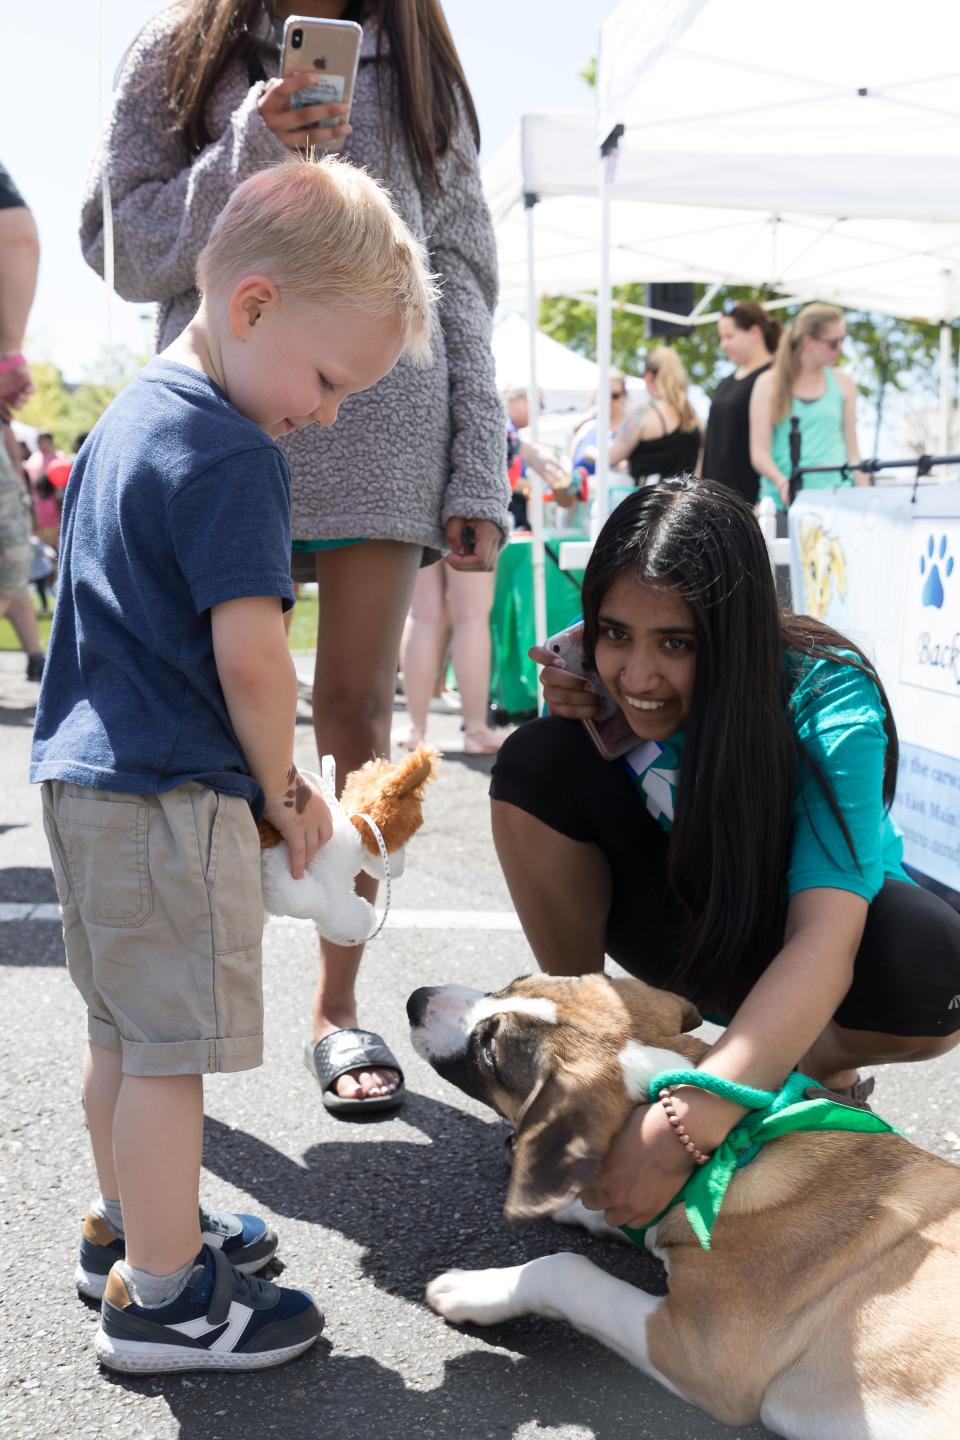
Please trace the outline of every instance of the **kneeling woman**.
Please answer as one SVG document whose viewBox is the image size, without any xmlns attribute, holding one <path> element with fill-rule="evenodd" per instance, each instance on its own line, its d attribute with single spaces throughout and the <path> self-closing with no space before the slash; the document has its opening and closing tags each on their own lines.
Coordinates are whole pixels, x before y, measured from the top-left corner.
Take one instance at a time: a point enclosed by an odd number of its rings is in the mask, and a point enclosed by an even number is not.
<svg viewBox="0 0 960 1440">
<path fill-rule="evenodd" d="M 860 1066 L 941 1056 L 960 1040 L 960 1011 L 949 1004 L 960 989 L 960 919 L 945 902 L 910 882 L 901 864 L 901 839 L 889 816 L 897 772 L 897 739 L 890 708 L 872 664 L 849 640 L 810 618 L 780 611 L 764 542 L 749 507 L 725 486 L 679 478 L 639 491 L 617 507 L 598 538 L 583 583 L 584 650 L 629 722 L 637 744 L 622 760 L 602 760 L 579 720 L 596 713 L 599 704 L 582 679 L 552 665 L 542 674 L 550 715 L 521 727 L 503 746 L 492 777 L 493 823 L 498 855 L 526 935 L 541 968 L 556 976 L 601 971 L 606 953 L 633 975 L 684 995 L 727 1027 L 701 1068 L 761 1089 L 778 1089 L 792 1067 L 863 1099 Z M 637 1107 L 612 1148 L 596 1191 L 584 1198 L 613 1224 L 644 1224 L 667 1204 L 694 1165 L 659 1105 Z M 725 1100 L 685 1087 L 675 1099 L 682 1125 L 701 1152 L 712 1152 L 744 1112 Z"/>
</svg>

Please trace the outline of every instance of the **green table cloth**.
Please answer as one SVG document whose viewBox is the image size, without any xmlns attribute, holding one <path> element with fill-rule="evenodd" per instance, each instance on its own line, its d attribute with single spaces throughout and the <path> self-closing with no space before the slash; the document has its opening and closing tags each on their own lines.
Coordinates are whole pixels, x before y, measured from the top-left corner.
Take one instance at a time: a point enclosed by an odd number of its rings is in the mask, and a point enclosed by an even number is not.
<svg viewBox="0 0 960 1440">
<path fill-rule="evenodd" d="M 534 713 L 537 705 L 536 683 L 537 667 L 526 657 L 530 646 L 548 637 L 535 634 L 533 585 L 532 536 L 519 533 L 510 537 L 499 558 L 497 570 L 494 603 L 490 620 L 492 644 L 491 681 L 491 702 L 506 715 L 519 716 Z M 583 570 L 560 571 L 559 550 L 564 541 L 589 539 L 585 530 L 564 529 L 545 533 L 545 577 L 548 634 L 553 634 L 571 624 L 581 613 L 580 592 Z"/>
</svg>

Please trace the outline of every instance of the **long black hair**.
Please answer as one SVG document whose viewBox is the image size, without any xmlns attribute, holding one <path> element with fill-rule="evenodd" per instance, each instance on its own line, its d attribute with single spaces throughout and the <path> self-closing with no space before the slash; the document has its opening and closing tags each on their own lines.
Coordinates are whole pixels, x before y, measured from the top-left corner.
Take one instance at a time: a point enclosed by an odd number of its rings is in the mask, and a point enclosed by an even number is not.
<svg viewBox="0 0 960 1440">
<path fill-rule="evenodd" d="M 679 902 L 681 938 L 672 986 L 727 1014 L 734 1010 L 781 946 L 795 793 L 805 770 L 819 783 L 855 860 L 854 845 L 829 781 L 799 742 L 787 707 L 790 693 L 808 659 L 829 658 L 865 672 L 878 687 L 885 710 L 884 804 L 893 803 L 899 747 L 890 708 L 873 666 L 853 643 L 821 622 L 780 610 L 766 546 L 750 507 L 735 492 L 717 482 L 681 477 L 639 490 L 619 505 L 602 528 L 585 573 L 582 591 L 585 657 L 593 664 L 602 602 L 614 581 L 626 571 L 640 582 L 674 587 L 691 609 L 696 633 L 696 667 L 667 862 L 670 888 Z"/>
</svg>

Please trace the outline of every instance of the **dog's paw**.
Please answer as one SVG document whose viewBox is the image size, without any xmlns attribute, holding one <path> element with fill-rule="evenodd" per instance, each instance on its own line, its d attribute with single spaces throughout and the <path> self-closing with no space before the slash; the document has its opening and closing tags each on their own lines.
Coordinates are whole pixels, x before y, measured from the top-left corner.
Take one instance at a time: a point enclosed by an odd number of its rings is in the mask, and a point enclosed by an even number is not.
<svg viewBox="0 0 960 1440">
<path fill-rule="evenodd" d="M 579 1198 L 551 1214 L 549 1218 L 555 1223 L 583 1227 L 591 1236 L 630 1243 L 620 1229 L 609 1225 L 605 1220 L 602 1212 L 587 1209 Z"/>
<path fill-rule="evenodd" d="M 523 1312 L 523 1307 L 516 1302 L 519 1281 L 524 1265 L 506 1268 L 469 1271 L 461 1270 L 448 1271 L 432 1280 L 427 1287 L 426 1296 L 429 1306 L 450 1323 L 496 1324 L 515 1317 Z"/>
</svg>

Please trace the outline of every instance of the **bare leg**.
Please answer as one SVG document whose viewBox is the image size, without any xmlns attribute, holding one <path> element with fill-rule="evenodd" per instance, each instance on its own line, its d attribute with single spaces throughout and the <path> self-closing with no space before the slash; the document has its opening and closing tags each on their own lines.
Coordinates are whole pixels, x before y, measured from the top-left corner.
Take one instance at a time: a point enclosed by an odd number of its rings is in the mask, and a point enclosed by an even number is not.
<svg viewBox="0 0 960 1440">
<path fill-rule="evenodd" d="M 118 1200 L 120 1195 L 113 1154 L 113 1134 L 114 1116 L 122 1079 L 122 1058 L 120 1050 L 112 1050 L 88 1041 L 84 1057 L 83 1080 L 84 1112 L 89 1131 L 101 1194 L 107 1199 Z"/>
<path fill-rule="evenodd" d="M 426 732 L 429 704 L 436 685 L 445 625 L 444 565 L 440 563 L 421 569 L 417 577 L 404 635 L 403 661 L 404 687 L 411 728 L 410 743 L 414 744 L 423 738 Z"/>
<path fill-rule="evenodd" d="M 458 572 L 448 568 L 446 580 L 449 612 L 452 624 L 452 648 L 453 662 L 462 703 L 466 751 L 476 753 L 491 752 L 499 748 L 499 737 L 487 727 L 491 648 L 489 618 L 494 596 L 495 573 Z"/>
<path fill-rule="evenodd" d="M 202 1076 L 196 1075 L 150 1077 L 122 1076 L 114 1115 L 113 1148 L 123 1213 L 127 1263 L 155 1275 L 168 1275 L 186 1264 L 198 1254 L 202 1245 L 199 1224 L 199 1181 L 202 1147 L 203 1113 Z"/>
<path fill-rule="evenodd" d="M 831 1021 L 797 1067 L 802 1071 L 830 1086 L 846 1087 L 856 1080 L 861 1067 L 882 1064 L 915 1062 L 935 1058 L 947 1053 L 960 1043 L 960 1032 L 942 1037 L 905 1037 L 843 1028 Z"/>
<path fill-rule="evenodd" d="M 607 920 L 612 898 L 612 880 L 606 858 L 596 846 L 571 840 L 519 808 L 501 800 L 491 802 L 493 836 L 498 858 L 528 942 L 542 970 L 555 975 L 577 975 L 603 971 Z"/>
<path fill-rule="evenodd" d="M 26 591 L 7 602 L 7 615 L 16 632 L 25 653 L 30 656 L 42 653 L 42 649 L 37 618 L 31 596 Z"/>
<path fill-rule="evenodd" d="M 388 754 L 399 643 L 422 555 L 419 547 L 386 541 L 369 541 L 318 554 L 319 622 L 317 658 L 313 695 L 313 719 L 319 753 L 334 755 L 339 785 L 353 769 L 375 756 Z M 334 1029 L 355 1027 L 357 1023 L 355 984 L 364 947 L 341 947 L 322 940 L 319 982 L 314 1001 L 313 1036 L 316 1041 Z M 347 1098 L 388 1093 L 399 1082 L 395 1070 L 349 1072 L 336 1082 L 337 1093 Z M 376 881 L 363 874 L 356 881 L 357 892 L 372 901 L 376 895 Z"/>
</svg>

